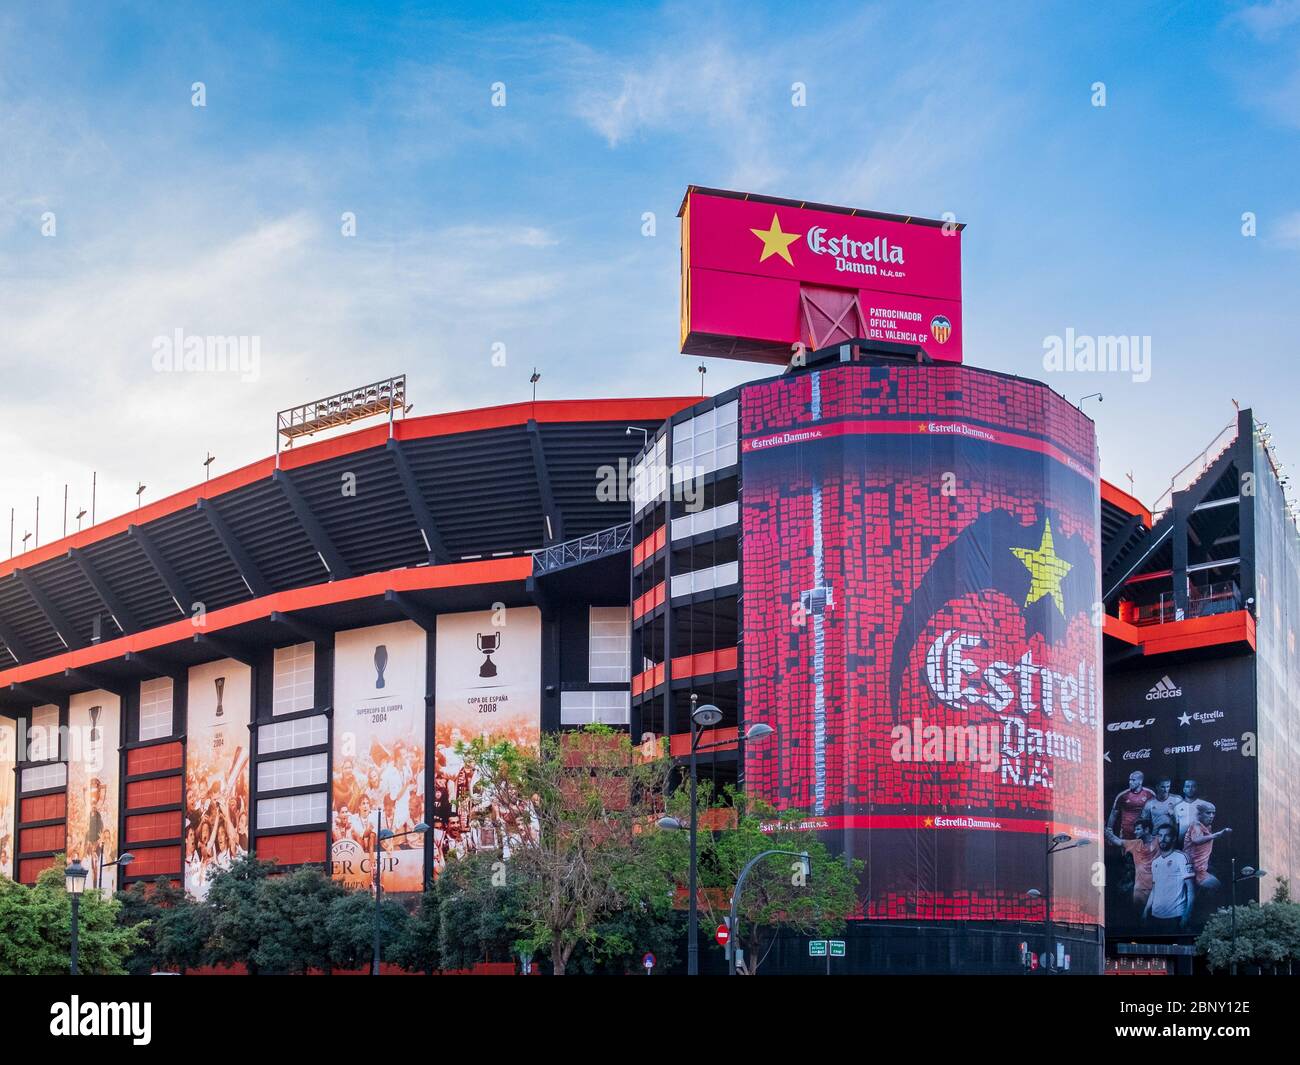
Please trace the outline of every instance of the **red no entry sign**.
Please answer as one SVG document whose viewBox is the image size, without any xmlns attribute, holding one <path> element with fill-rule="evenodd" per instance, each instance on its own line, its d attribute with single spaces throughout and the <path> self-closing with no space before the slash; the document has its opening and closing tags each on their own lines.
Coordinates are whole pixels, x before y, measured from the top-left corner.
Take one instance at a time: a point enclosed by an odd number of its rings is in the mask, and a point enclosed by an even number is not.
<svg viewBox="0 0 1300 1065">
<path fill-rule="evenodd" d="M 730 934 L 728 927 L 724 924 L 718 926 L 715 935 L 716 940 L 720 945 L 724 946 L 729 942 Z"/>
</svg>

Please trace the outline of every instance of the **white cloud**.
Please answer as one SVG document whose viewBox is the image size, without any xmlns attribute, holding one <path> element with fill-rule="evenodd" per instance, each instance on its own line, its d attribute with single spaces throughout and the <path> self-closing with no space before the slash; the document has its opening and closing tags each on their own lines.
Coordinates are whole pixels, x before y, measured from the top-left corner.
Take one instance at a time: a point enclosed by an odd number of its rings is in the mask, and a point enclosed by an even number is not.
<svg viewBox="0 0 1300 1065">
<path fill-rule="evenodd" d="M 333 224 L 305 211 L 257 223 L 226 236 L 189 230 L 187 241 L 126 225 L 56 277 L 8 280 L 3 295 L 8 308 L 0 353 L 11 387 L 0 427 L 0 450 L 6 457 L 0 481 L 0 503 L 32 511 L 37 493 L 45 500 L 42 540 L 61 524 L 48 517 L 66 482 L 74 484 L 72 511 L 88 493 L 90 468 L 99 469 L 100 520 L 132 503 L 136 479 L 150 485 L 146 501 L 198 480 L 206 449 L 218 454 L 217 470 L 236 467 L 271 452 L 274 410 L 391 372 L 409 372 L 420 413 L 479 404 L 490 382 L 463 369 L 480 355 L 486 371 L 492 341 L 539 320 L 564 281 L 554 264 L 529 257 L 546 254 L 556 240 L 543 227 L 454 229 L 416 233 L 389 243 L 342 238 Z M 260 377 L 250 383 L 233 374 L 154 372 L 153 340 L 179 330 L 190 336 L 257 336 L 261 352 Z"/>
<path fill-rule="evenodd" d="M 1280 32 L 1300 22 L 1300 0 L 1271 0 L 1267 3 L 1248 5 L 1235 12 L 1229 17 L 1229 21 L 1244 25 L 1255 37 L 1263 39 L 1272 38 Z"/>
<path fill-rule="evenodd" d="M 1300 211 L 1295 211 L 1281 217 L 1272 228 L 1272 241 L 1285 247 L 1300 249 Z"/>
</svg>

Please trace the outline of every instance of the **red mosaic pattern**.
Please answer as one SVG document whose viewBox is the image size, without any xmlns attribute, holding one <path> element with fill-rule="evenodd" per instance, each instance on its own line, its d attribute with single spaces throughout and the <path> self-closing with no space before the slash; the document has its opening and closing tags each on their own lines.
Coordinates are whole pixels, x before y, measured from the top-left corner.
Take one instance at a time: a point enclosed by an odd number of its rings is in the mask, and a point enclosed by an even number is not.
<svg viewBox="0 0 1300 1065">
<path fill-rule="evenodd" d="M 961 420 L 1034 435 L 1057 445 L 1087 467 L 1095 466 L 1096 451 L 1094 425 L 1077 408 L 1042 384 L 951 363 L 920 367 L 872 367 L 847 365 L 820 372 L 821 420 L 824 424 L 842 418 L 929 418 Z M 804 374 L 746 388 L 739 412 L 742 439 L 809 423 L 813 374 Z"/>
<path fill-rule="evenodd" d="M 823 578 L 835 597 L 824 613 L 824 815 L 935 812 L 1097 827 L 1100 807 L 1100 639 L 1089 612 L 1099 588 L 1042 632 L 1027 636 L 1023 604 L 991 588 L 935 600 L 935 612 L 909 647 L 897 708 L 889 692 L 892 656 L 903 613 L 940 553 L 980 517 L 1001 510 L 1035 538 L 1048 517 L 1058 554 L 1071 547 L 1076 566 L 1097 566 L 1098 485 L 1078 472 L 1095 466 L 1093 424 L 1067 402 L 1042 386 L 961 366 L 871 367 L 848 365 L 819 372 L 820 425 L 838 419 L 950 419 L 1042 441 L 1065 453 L 1073 467 L 1027 447 L 981 445 L 959 437 L 850 435 L 748 453 L 743 464 L 744 697 L 747 718 L 775 725 L 779 739 L 746 747 L 747 785 L 783 809 L 815 810 L 814 623 L 800 610 L 801 594 L 814 587 L 814 484 L 822 486 Z M 997 877 L 978 866 L 958 875 L 961 829 L 856 829 L 850 850 L 869 861 L 865 915 L 893 919 L 1042 919 L 1042 903 L 1023 896 L 1043 881 L 1043 835 L 1025 838 L 1012 857 L 999 851 Z M 740 404 L 744 438 L 813 425 L 813 373 L 745 388 Z M 1009 706 L 991 707 L 971 698 L 943 702 L 927 679 L 927 652 L 948 633 L 978 636 L 980 643 L 961 654 L 979 670 L 969 684 L 991 699 L 1007 698 L 983 673 L 991 667 L 1010 690 Z M 898 725 L 913 731 L 917 721 L 946 731 L 978 725 L 987 744 L 1000 749 L 1010 734 L 1015 755 L 988 773 L 976 761 L 926 759 L 921 736 L 905 748 L 916 760 L 897 758 Z M 1084 877 L 1063 870 L 1053 908 L 1056 920 L 1097 922 L 1100 899 Z M 949 859 L 922 856 L 936 835 Z"/>
</svg>

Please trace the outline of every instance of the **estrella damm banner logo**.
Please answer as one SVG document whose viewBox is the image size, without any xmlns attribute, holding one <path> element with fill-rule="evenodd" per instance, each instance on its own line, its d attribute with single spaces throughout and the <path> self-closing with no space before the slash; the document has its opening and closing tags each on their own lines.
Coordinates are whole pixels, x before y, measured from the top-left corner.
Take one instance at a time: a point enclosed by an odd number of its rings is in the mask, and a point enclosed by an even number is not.
<svg viewBox="0 0 1300 1065">
<path fill-rule="evenodd" d="M 937 614 L 955 600 L 999 593 L 1013 604 L 1024 627 L 1018 638 L 1028 641 L 1037 635 L 1049 646 L 1064 643 L 1072 620 L 1081 614 L 1088 619 L 1094 598 L 1095 562 L 1091 549 L 1078 534 L 1063 535 L 1053 531 L 1052 514 L 1043 507 L 1038 520 L 1026 525 L 1006 510 L 996 509 L 979 516 L 938 553 L 904 608 L 892 651 L 890 677 L 891 702 L 898 709 L 905 671 L 915 645 Z M 945 649 L 937 644 L 927 654 L 927 668 L 934 664 L 928 660 Z M 999 685 L 992 684 L 991 705 L 996 705 Z"/>
</svg>

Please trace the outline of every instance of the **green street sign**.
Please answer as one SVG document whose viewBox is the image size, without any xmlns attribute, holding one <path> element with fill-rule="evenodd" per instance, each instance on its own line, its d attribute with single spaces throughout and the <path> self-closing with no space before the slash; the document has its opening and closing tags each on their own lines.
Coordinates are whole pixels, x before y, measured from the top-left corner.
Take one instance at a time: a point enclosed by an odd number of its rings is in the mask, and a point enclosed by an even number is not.
<svg viewBox="0 0 1300 1065">
<path fill-rule="evenodd" d="M 835 957 L 846 957 L 846 946 L 845 941 L 829 940 L 830 956 Z"/>
<path fill-rule="evenodd" d="M 823 957 L 827 956 L 828 944 L 826 940 L 811 940 L 809 943 L 809 956 L 814 957 Z"/>
</svg>

